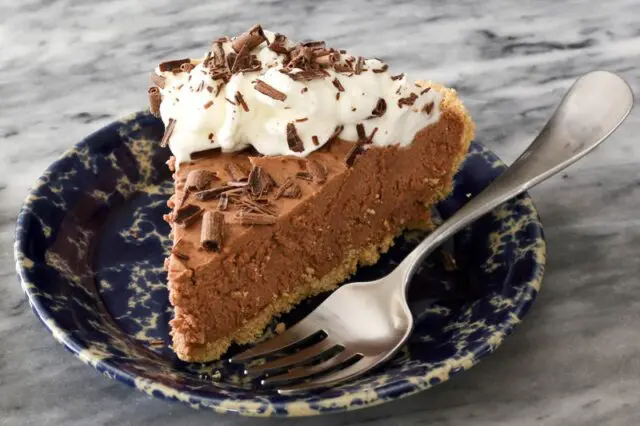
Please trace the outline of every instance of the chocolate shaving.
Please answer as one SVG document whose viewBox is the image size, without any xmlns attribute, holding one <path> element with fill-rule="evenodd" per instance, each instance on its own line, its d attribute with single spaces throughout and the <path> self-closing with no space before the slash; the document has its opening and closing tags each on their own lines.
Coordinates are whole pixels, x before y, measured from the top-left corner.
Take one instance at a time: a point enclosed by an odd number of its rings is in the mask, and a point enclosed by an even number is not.
<svg viewBox="0 0 640 426">
<path fill-rule="evenodd" d="M 227 193 L 223 193 L 220 197 L 217 207 L 218 212 L 219 211 L 223 211 L 227 210 L 229 201 L 229 197 Z"/>
<path fill-rule="evenodd" d="M 315 55 L 315 63 L 321 66 L 330 67 L 334 65 L 338 62 L 340 58 L 340 54 L 334 51 L 327 49 Z"/>
<path fill-rule="evenodd" d="M 312 137 L 312 142 L 315 146 L 319 146 L 319 140 L 318 136 L 314 135 Z"/>
<path fill-rule="evenodd" d="M 356 61 L 354 69 L 355 74 L 358 75 L 362 73 L 364 64 L 364 58 L 360 56 L 359 56 Z"/>
<path fill-rule="evenodd" d="M 160 117 L 160 109 L 159 109 L 161 102 L 161 94 L 159 88 L 154 86 L 148 89 L 148 96 L 150 111 L 155 117 Z"/>
<path fill-rule="evenodd" d="M 173 220 L 177 224 L 181 226 L 186 227 L 193 223 L 202 213 L 203 210 L 198 206 L 193 204 L 189 204 L 182 207 L 175 212 Z"/>
<path fill-rule="evenodd" d="M 171 254 L 175 256 L 177 258 L 183 261 L 186 261 L 190 259 L 191 258 L 187 255 L 179 251 L 175 248 L 174 247 L 171 251 Z"/>
<path fill-rule="evenodd" d="M 325 168 L 321 163 L 316 160 L 308 160 L 307 163 L 307 168 L 311 174 L 315 183 L 321 184 L 326 182 L 327 176 L 327 172 Z"/>
<path fill-rule="evenodd" d="M 307 42 L 300 43 L 302 44 L 302 46 L 310 48 L 315 48 L 324 47 L 325 45 L 325 41 L 307 41 Z"/>
<path fill-rule="evenodd" d="M 342 64 L 339 63 L 334 65 L 334 70 L 337 72 L 345 73 L 349 73 L 353 71 L 353 69 L 351 65 L 349 63 L 343 64 Z"/>
<path fill-rule="evenodd" d="M 214 90 L 212 86 L 207 86 L 206 88 L 209 93 L 213 93 L 213 89 Z"/>
<path fill-rule="evenodd" d="M 209 100 L 211 101 L 209 101 L 203 105 L 203 108 L 206 109 L 210 108 L 213 104 L 213 101 Z"/>
<path fill-rule="evenodd" d="M 268 48 L 275 52 L 279 54 L 286 54 L 288 53 L 288 49 L 286 47 L 286 36 L 282 35 L 283 34 L 276 33 L 274 37 L 274 39 L 268 46 Z"/>
<path fill-rule="evenodd" d="M 431 89 L 431 87 L 428 87 L 426 88 L 420 92 L 420 95 L 422 95 L 429 92 Z"/>
<path fill-rule="evenodd" d="M 373 141 L 373 139 L 378 130 L 378 127 L 375 127 L 372 132 L 367 139 L 363 142 L 366 144 L 371 144 Z"/>
<path fill-rule="evenodd" d="M 239 91 L 235 93 L 235 98 L 238 104 L 240 104 L 242 108 L 245 112 L 249 112 L 249 108 L 244 99 L 244 98 L 240 92 Z"/>
<path fill-rule="evenodd" d="M 235 38 L 232 43 L 232 47 L 235 52 L 240 52 L 244 47 L 249 52 L 262 43 L 262 42 L 267 41 L 267 39 L 260 25 L 256 24 L 257 25 L 252 26 L 248 31 L 242 34 Z"/>
<path fill-rule="evenodd" d="M 357 156 L 362 153 L 363 149 L 362 150 L 363 142 L 360 140 L 355 143 L 354 143 L 352 147 L 347 154 L 345 158 L 345 163 L 348 167 L 352 167 L 354 163 Z"/>
<path fill-rule="evenodd" d="M 336 78 L 333 79 L 332 83 L 340 92 L 344 92 L 345 90 L 340 81 Z"/>
<path fill-rule="evenodd" d="M 248 178 L 248 182 L 250 190 L 254 197 L 259 197 L 267 193 L 270 189 L 273 184 L 273 181 L 268 174 L 262 167 L 258 166 L 254 166 L 251 171 Z"/>
<path fill-rule="evenodd" d="M 213 182 L 219 179 L 215 173 L 207 170 L 201 169 L 196 169 L 190 171 L 187 176 L 185 184 L 185 189 L 188 191 L 202 191 L 208 189 Z"/>
<path fill-rule="evenodd" d="M 289 198 L 298 198 L 301 194 L 301 190 L 298 184 L 295 183 L 293 179 L 287 178 L 280 188 L 279 188 L 274 197 L 276 201 L 277 200 L 282 197 Z"/>
<path fill-rule="evenodd" d="M 424 105 L 423 110 L 427 115 L 430 114 L 434 106 L 434 103 L 432 102 L 429 103 Z"/>
<path fill-rule="evenodd" d="M 300 171 L 295 174 L 295 177 L 300 179 L 308 181 L 312 181 L 313 180 L 313 176 L 312 173 L 305 171 Z"/>
<path fill-rule="evenodd" d="M 324 78 L 331 75 L 325 71 L 321 69 L 316 70 L 311 68 L 310 70 L 306 70 L 295 73 L 288 73 L 289 77 L 290 77 L 295 81 L 310 81 L 316 79 Z"/>
<path fill-rule="evenodd" d="M 274 88 L 272 86 L 261 80 L 257 80 L 255 87 L 254 85 L 255 90 L 273 99 L 280 101 L 285 101 L 287 97 L 283 92 L 281 92 Z"/>
<path fill-rule="evenodd" d="M 240 199 L 236 201 L 241 207 L 243 212 L 259 213 L 271 216 L 275 216 L 275 212 L 268 206 L 269 203 L 267 199 L 253 200 L 246 198 L 240 198 Z M 257 202 L 265 203 L 265 201 L 267 205 L 262 205 Z"/>
<path fill-rule="evenodd" d="M 226 60 L 222 42 L 217 41 L 212 44 L 212 48 L 211 50 L 213 54 L 213 64 L 215 68 L 222 68 L 226 66 Z"/>
<path fill-rule="evenodd" d="M 403 78 L 405 74 L 403 73 L 393 76 L 391 76 L 391 80 L 399 80 Z"/>
<path fill-rule="evenodd" d="M 230 52 L 226 57 L 226 66 L 229 72 L 231 72 L 232 67 L 236 60 L 237 54 L 232 52 Z"/>
<path fill-rule="evenodd" d="M 402 108 L 403 105 L 412 106 L 415 102 L 415 101 L 418 97 L 415 93 L 411 93 L 409 96 L 402 98 L 398 99 L 398 108 Z"/>
<path fill-rule="evenodd" d="M 203 248 L 207 250 L 217 252 L 221 249 L 223 240 L 224 214 L 218 211 L 206 211 L 203 215 L 200 241 Z"/>
<path fill-rule="evenodd" d="M 340 134 L 344 128 L 344 126 L 342 125 L 338 125 L 334 130 L 334 131 L 330 136 L 327 141 L 327 143 L 329 143 L 335 140 Z"/>
<path fill-rule="evenodd" d="M 221 195 L 221 194 L 232 190 L 236 190 L 239 188 L 232 186 L 224 186 L 220 187 L 207 190 L 200 191 L 195 193 L 195 198 L 199 201 L 208 201 L 214 199 L 218 199 Z"/>
<path fill-rule="evenodd" d="M 176 120 L 171 118 L 168 121 L 163 137 L 160 143 L 160 147 L 164 147 L 168 146 L 169 141 L 173 132 L 176 122 Z"/>
<path fill-rule="evenodd" d="M 366 138 L 366 132 L 363 124 L 362 123 L 358 123 L 356 126 L 356 129 L 359 141 L 364 141 Z"/>
<path fill-rule="evenodd" d="M 245 169 L 239 165 L 235 163 L 228 163 L 225 167 L 226 172 L 228 173 L 232 180 L 236 181 L 240 181 L 247 180 L 248 175 Z"/>
<path fill-rule="evenodd" d="M 230 77 L 230 71 L 226 69 L 220 68 L 215 68 L 217 69 L 212 69 L 209 74 L 212 79 L 215 80 L 221 80 L 224 82 L 228 81 Z"/>
<path fill-rule="evenodd" d="M 221 91 L 225 84 L 226 83 L 222 82 L 217 85 L 215 95 L 213 96 L 217 97 Z"/>
<path fill-rule="evenodd" d="M 189 73 L 195 67 L 193 64 L 189 63 L 185 63 L 180 66 L 180 71 Z"/>
<path fill-rule="evenodd" d="M 252 59 L 250 54 L 250 50 L 245 47 L 235 56 L 235 59 L 231 68 L 231 73 L 237 73 L 243 71 L 249 71 L 256 70 L 254 66 L 252 66 Z M 258 71 L 260 68 L 260 64 L 258 60 Z"/>
<path fill-rule="evenodd" d="M 337 92 L 335 97 L 337 102 L 338 101 L 339 101 L 341 93 L 342 92 Z"/>
<path fill-rule="evenodd" d="M 231 104 L 235 106 L 236 104 L 235 102 L 225 97 L 225 100 Z"/>
<path fill-rule="evenodd" d="M 288 145 L 291 150 L 295 152 L 300 152 L 304 151 L 304 147 L 303 143 L 298 134 L 296 129 L 295 124 L 291 122 L 287 124 L 286 131 L 286 136 Z"/>
<path fill-rule="evenodd" d="M 309 90 L 308 89 L 307 87 L 303 87 L 301 90 L 301 93 L 305 93 Z"/>
<path fill-rule="evenodd" d="M 246 180 L 244 181 L 228 181 L 227 184 L 228 186 L 232 186 L 237 188 L 242 187 L 248 186 L 248 182 Z"/>
<path fill-rule="evenodd" d="M 155 72 L 150 74 L 150 80 L 152 84 L 160 88 L 164 88 L 166 83 L 166 78 L 157 74 Z"/>
<path fill-rule="evenodd" d="M 272 225 L 276 223 L 277 218 L 269 215 L 257 213 L 241 212 L 235 215 L 235 219 L 239 224 L 244 225 Z"/>
<path fill-rule="evenodd" d="M 205 57 L 202 62 L 203 68 L 209 68 L 212 55 L 212 52 L 210 51 L 206 53 Z M 189 79 L 191 79 L 191 76 L 189 76 Z"/>
<path fill-rule="evenodd" d="M 186 59 L 183 59 L 168 61 L 160 63 L 158 67 L 160 72 L 165 72 L 169 71 L 174 72 L 180 69 L 181 65 L 188 63 L 190 63 L 190 59 L 188 58 L 184 58 Z"/>
<path fill-rule="evenodd" d="M 388 70 L 388 64 L 383 64 L 382 68 L 378 69 L 374 69 L 373 72 L 376 73 L 382 73 Z"/>
<path fill-rule="evenodd" d="M 377 103 L 374 109 L 372 110 L 371 114 L 375 117 L 380 117 L 384 115 L 386 111 L 387 107 L 386 101 L 382 98 L 380 98 Z"/>
</svg>

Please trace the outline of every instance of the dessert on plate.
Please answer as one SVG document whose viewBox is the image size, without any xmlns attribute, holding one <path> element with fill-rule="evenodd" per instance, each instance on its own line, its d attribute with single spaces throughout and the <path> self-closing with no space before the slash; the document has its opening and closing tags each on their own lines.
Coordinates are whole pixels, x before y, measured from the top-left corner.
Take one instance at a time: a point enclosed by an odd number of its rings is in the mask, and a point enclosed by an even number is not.
<svg viewBox="0 0 640 426">
<path fill-rule="evenodd" d="M 172 227 L 173 248 L 166 262 L 170 299 L 176 313 L 171 325 L 174 351 L 184 361 L 208 361 L 220 358 L 233 342 L 242 344 L 254 342 L 274 317 L 291 309 L 304 298 L 336 288 L 362 265 L 374 264 L 405 228 L 430 226 L 430 208 L 452 190 L 452 178 L 461 163 L 474 133 L 473 121 L 453 90 L 428 81 L 408 82 L 403 74 L 391 74 L 383 61 L 351 55 L 343 50 L 332 49 L 320 41 L 296 43 L 281 34 L 268 32 L 256 25 L 238 37 L 217 39 L 203 58 L 165 61 L 154 70 L 149 96 L 151 112 L 162 118 L 166 129 L 161 143 L 172 151 L 169 166 L 174 173 L 175 192 L 168 202 L 171 212 L 164 217 Z"/>
</svg>

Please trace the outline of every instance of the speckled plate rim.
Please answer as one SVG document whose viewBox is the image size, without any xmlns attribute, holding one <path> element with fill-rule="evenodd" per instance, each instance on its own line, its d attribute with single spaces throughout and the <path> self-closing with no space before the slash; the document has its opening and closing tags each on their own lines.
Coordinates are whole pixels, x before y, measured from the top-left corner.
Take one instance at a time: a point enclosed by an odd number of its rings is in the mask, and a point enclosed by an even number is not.
<svg viewBox="0 0 640 426">
<path fill-rule="evenodd" d="M 54 316 L 29 290 L 29 285 L 36 285 L 28 280 L 26 271 L 32 261 L 26 257 L 20 249 L 24 236 L 18 232 L 25 223 L 30 209 L 39 189 L 47 184 L 45 177 L 54 171 L 63 162 L 91 140 L 93 135 L 104 129 L 99 129 L 65 152 L 40 176 L 26 198 L 18 216 L 14 252 L 17 273 L 23 290 L 33 311 L 57 341 L 65 347 L 85 364 L 89 365 L 108 378 L 117 380 L 156 398 L 172 401 L 179 401 L 196 408 L 208 408 L 219 413 L 236 413 L 246 416 L 265 417 L 283 415 L 268 409 L 271 405 L 262 400 L 252 401 L 209 397 L 195 392 L 175 390 L 159 381 L 136 376 L 123 371 L 109 361 L 98 358 L 76 341 L 55 321 Z M 502 323 L 475 351 L 470 352 L 464 357 L 448 362 L 443 366 L 430 371 L 427 375 L 415 376 L 394 386 L 385 385 L 363 389 L 324 398 L 320 395 L 317 403 L 322 402 L 323 411 L 312 409 L 305 400 L 286 402 L 286 417 L 309 416 L 348 411 L 374 406 L 409 396 L 430 388 L 447 380 L 454 375 L 471 368 L 485 356 L 494 351 L 511 332 L 530 308 L 531 303 L 523 303 L 513 307 L 511 319 Z M 546 246 L 541 225 L 537 224 L 537 228 L 540 251 L 533 268 L 531 279 L 522 283 L 532 290 L 538 290 L 542 283 L 546 261 Z M 135 119 L 138 113 L 134 113 L 117 121 L 124 122 Z M 525 193 L 525 201 L 530 202 L 534 213 L 538 214 L 529 196 Z M 483 148 L 494 156 L 498 165 L 504 165 L 487 147 Z"/>
</svg>

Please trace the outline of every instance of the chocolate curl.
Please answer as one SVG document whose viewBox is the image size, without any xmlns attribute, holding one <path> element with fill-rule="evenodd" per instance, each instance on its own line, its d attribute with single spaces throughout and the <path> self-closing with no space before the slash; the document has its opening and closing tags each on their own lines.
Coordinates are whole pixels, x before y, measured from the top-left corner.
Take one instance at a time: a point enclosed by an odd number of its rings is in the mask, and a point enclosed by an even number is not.
<svg viewBox="0 0 640 426">
<path fill-rule="evenodd" d="M 221 194 L 234 190 L 239 189 L 234 186 L 223 186 L 216 188 L 200 191 L 195 193 L 196 200 L 201 201 L 207 201 L 220 198 Z"/>
<path fill-rule="evenodd" d="M 169 146 L 168 145 L 176 123 L 175 119 L 170 118 L 168 121 L 163 137 L 160 144 L 161 147 L 164 147 Z"/>
<path fill-rule="evenodd" d="M 286 136 L 288 145 L 291 150 L 295 152 L 304 152 L 304 147 L 303 143 L 298 134 L 294 123 L 288 123 L 286 129 Z"/>
<path fill-rule="evenodd" d="M 299 186 L 294 181 L 292 178 L 287 178 L 283 184 L 279 188 L 274 197 L 276 201 L 277 200 L 282 197 L 289 198 L 299 198 L 301 194 L 301 190 Z"/>
<path fill-rule="evenodd" d="M 226 67 L 225 53 L 223 48 L 223 44 L 220 42 L 214 42 L 212 46 L 213 60 L 213 64 L 215 68 Z"/>
<path fill-rule="evenodd" d="M 235 163 L 228 163 L 225 167 L 226 172 L 227 172 L 233 181 L 239 181 L 247 180 L 248 174 L 245 169 L 241 166 Z"/>
<path fill-rule="evenodd" d="M 288 49 L 286 47 L 286 42 L 287 38 L 283 35 L 278 33 L 274 35 L 274 40 L 268 45 L 269 49 L 279 54 L 286 54 L 288 53 Z"/>
<path fill-rule="evenodd" d="M 384 115 L 386 111 L 387 107 L 386 102 L 383 98 L 380 98 L 377 103 L 371 114 L 375 117 L 380 117 Z"/>
<path fill-rule="evenodd" d="M 181 65 L 180 64 L 179 70 L 180 68 L 180 71 L 188 73 L 196 67 L 193 64 L 189 63 L 185 63 Z"/>
<path fill-rule="evenodd" d="M 155 72 L 150 74 L 150 80 L 153 85 L 158 87 L 160 88 L 164 88 L 166 83 L 166 78 L 155 73 Z"/>
<path fill-rule="evenodd" d="M 196 169 L 189 172 L 187 176 L 185 186 L 186 190 L 191 191 L 200 191 L 208 189 L 213 181 L 219 180 L 216 174 L 207 170 L 201 169 Z"/>
<path fill-rule="evenodd" d="M 334 78 L 334 79 L 332 82 L 332 83 L 340 92 L 344 92 L 345 90 L 341 83 L 338 79 L 339 78 Z"/>
<path fill-rule="evenodd" d="M 168 61 L 161 63 L 160 63 L 158 67 L 161 72 L 165 72 L 170 71 L 174 72 L 180 70 L 181 65 L 191 62 L 189 58 L 184 59 Z"/>
<path fill-rule="evenodd" d="M 235 52 L 239 52 L 244 48 L 246 48 L 248 52 L 252 50 L 263 42 L 268 40 L 267 39 L 260 25 L 256 24 L 257 25 L 252 26 L 248 31 L 238 36 L 232 43 L 232 47 Z"/>
<path fill-rule="evenodd" d="M 429 103 L 424 105 L 423 110 L 424 113 L 428 115 L 430 114 L 434 106 L 434 102 L 433 101 Z"/>
<path fill-rule="evenodd" d="M 358 75 L 362 73 L 364 64 L 364 58 L 360 56 L 359 56 L 356 61 L 356 63 L 354 69 L 355 74 Z"/>
<path fill-rule="evenodd" d="M 248 178 L 248 182 L 251 192 L 254 197 L 259 197 L 268 192 L 273 184 L 272 185 L 273 180 L 263 168 L 259 166 L 254 166 L 251 171 Z"/>
<path fill-rule="evenodd" d="M 327 176 L 327 172 L 325 168 L 321 163 L 316 160 L 307 160 L 307 168 L 311 174 L 315 182 L 321 184 L 326 182 Z"/>
<path fill-rule="evenodd" d="M 279 91 L 271 86 L 265 82 L 261 80 L 257 80 L 255 87 L 254 85 L 255 90 L 273 99 L 280 101 L 286 101 L 287 95 Z"/>
<path fill-rule="evenodd" d="M 242 225 L 272 225 L 276 223 L 277 218 L 269 215 L 257 213 L 239 212 L 235 217 L 236 222 Z"/>
<path fill-rule="evenodd" d="M 388 64 L 383 64 L 382 68 L 378 69 L 374 69 L 373 72 L 376 73 L 382 73 L 388 70 Z"/>
<path fill-rule="evenodd" d="M 412 106 L 417 99 L 418 97 L 415 93 L 411 93 L 409 96 L 402 98 L 398 99 L 398 108 L 402 108 L 403 105 Z"/>
<path fill-rule="evenodd" d="M 193 223 L 202 213 L 202 209 L 198 206 L 189 204 L 181 208 L 176 211 L 173 221 L 177 224 L 181 226 L 186 227 Z"/>
<path fill-rule="evenodd" d="M 148 96 L 150 111 L 155 117 L 160 117 L 160 113 L 161 95 L 159 88 L 154 86 L 155 87 L 149 87 L 148 92 Z"/>
<path fill-rule="evenodd" d="M 203 248 L 210 251 L 218 252 L 222 248 L 223 238 L 224 218 L 224 214 L 218 211 L 207 211 L 203 214 L 200 240 Z"/>
<path fill-rule="evenodd" d="M 340 59 L 340 54 L 336 52 L 327 51 L 322 54 L 315 57 L 315 61 L 318 65 L 326 67 L 330 67 L 337 63 Z"/>
</svg>

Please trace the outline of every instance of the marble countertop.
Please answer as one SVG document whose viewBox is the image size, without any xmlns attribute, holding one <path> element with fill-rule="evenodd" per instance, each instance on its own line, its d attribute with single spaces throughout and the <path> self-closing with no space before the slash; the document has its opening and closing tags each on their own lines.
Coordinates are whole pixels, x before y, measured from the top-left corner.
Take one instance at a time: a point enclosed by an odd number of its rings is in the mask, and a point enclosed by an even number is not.
<svg viewBox="0 0 640 426">
<path fill-rule="evenodd" d="M 467 424 L 624 425 L 640 423 L 640 263 L 640 145 L 636 145 L 640 127 L 640 107 L 635 110 L 624 125 L 603 147 L 561 176 L 551 179 L 532 192 L 546 228 L 549 258 L 543 290 L 531 313 L 497 352 L 466 373 L 421 394 L 383 406 L 330 417 L 285 421 L 248 419 L 230 415 L 224 416 L 151 399 L 117 382 L 103 378 L 59 346 L 30 311 L 15 276 L 12 246 L 15 218 L 30 185 L 55 158 L 82 137 L 122 115 L 146 107 L 147 73 L 162 59 L 200 54 L 217 35 L 238 33 L 256 22 L 299 38 L 321 39 L 361 54 L 384 58 L 395 69 L 456 87 L 478 123 L 478 139 L 511 162 L 539 130 L 573 80 L 582 73 L 599 68 L 619 72 L 640 95 L 640 31 L 637 24 L 640 8 L 638 0 L 513 2 L 505 0 L 443 2 L 410 0 L 394 2 L 392 9 L 383 1 L 281 1 L 151 2 L 67 0 L 4 1 L 0 6 L 0 425 L 121 425 L 125 424 L 300 425 L 456 425 Z"/>
</svg>

